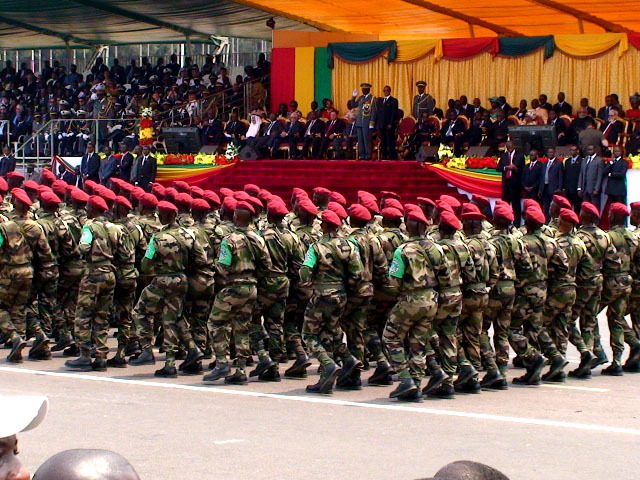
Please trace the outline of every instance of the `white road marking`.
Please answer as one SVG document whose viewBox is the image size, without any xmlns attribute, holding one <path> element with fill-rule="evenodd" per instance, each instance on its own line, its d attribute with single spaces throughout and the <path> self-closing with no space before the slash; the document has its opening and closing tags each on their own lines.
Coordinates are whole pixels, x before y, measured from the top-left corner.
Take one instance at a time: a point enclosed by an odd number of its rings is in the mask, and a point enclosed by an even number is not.
<svg viewBox="0 0 640 480">
<path fill-rule="evenodd" d="M 609 392 L 610 390 L 605 388 L 585 387 L 577 386 L 549 384 L 545 383 L 541 385 L 542 387 L 558 389 L 575 390 L 591 392 L 596 392 L 600 393 Z"/>
<path fill-rule="evenodd" d="M 273 399 L 340 406 L 345 406 L 436 415 L 478 419 L 520 424 L 524 424 L 623 434 L 640 436 L 640 429 L 626 428 L 603 425 L 588 424 L 532 418 L 507 416 L 469 412 L 426 408 L 421 408 L 419 403 L 414 406 L 391 403 L 387 404 L 348 401 L 312 395 L 304 396 L 287 395 L 212 387 L 175 384 L 161 382 L 125 379 L 106 377 L 80 373 L 69 373 L 35 370 L 10 367 L 0 367 L 1 372 L 41 375 L 74 379 L 150 387 L 194 391 L 206 393 L 222 394 Z"/>
<path fill-rule="evenodd" d="M 232 444 L 244 442 L 244 440 L 240 439 L 230 439 L 228 440 L 223 440 L 213 441 L 214 444 L 219 445 Z"/>
</svg>

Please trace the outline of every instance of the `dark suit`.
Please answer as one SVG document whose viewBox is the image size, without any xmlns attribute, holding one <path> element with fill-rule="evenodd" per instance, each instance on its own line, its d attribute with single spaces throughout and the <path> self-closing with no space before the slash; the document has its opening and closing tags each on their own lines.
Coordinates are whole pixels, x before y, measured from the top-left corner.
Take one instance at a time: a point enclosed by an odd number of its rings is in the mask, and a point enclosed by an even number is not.
<svg viewBox="0 0 640 480">
<path fill-rule="evenodd" d="M 100 159 L 98 154 L 94 152 L 90 155 L 86 153 L 82 156 L 80 167 L 81 181 L 81 185 L 83 185 L 85 180 L 91 180 L 99 184 L 99 177 Z"/>
<path fill-rule="evenodd" d="M 538 160 L 534 163 L 532 162 L 525 166 L 522 173 L 522 186 L 525 191 L 523 192 L 524 198 L 530 198 L 538 200 L 540 197 L 541 185 L 544 179 L 542 175 L 544 172 L 544 165 Z M 529 187 L 530 191 L 525 190 Z"/>
<path fill-rule="evenodd" d="M 460 119 L 456 118 L 455 120 L 446 120 L 442 126 L 440 131 L 441 135 L 441 143 L 448 145 L 452 143 L 454 144 L 455 154 L 459 155 L 462 144 L 466 140 L 465 131 L 466 133 L 464 122 Z"/>
<path fill-rule="evenodd" d="M 606 122 L 602 124 L 601 131 L 603 132 L 603 136 L 609 143 L 610 147 L 618 143 L 619 136 L 624 133 L 625 126 L 623 122 L 617 120 L 614 122 Z"/>
<path fill-rule="evenodd" d="M 502 121 L 493 123 L 489 132 L 487 136 L 488 143 L 491 147 L 494 153 L 497 153 L 500 144 L 506 142 L 508 138 L 508 130 L 509 124 L 507 120 L 503 119 Z"/>
<path fill-rule="evenodd" d="M 600 197 L 602 181 L 604 173 L 604 166 L 601 157 L 595 155 L 592 157 L 585 157 L 582 163 L 578 185 L 578 187 L 582 194 L 582 200 L 592 203 L 600 209 Z"/>
<path fill-rule="evenodd" d="M 126 181 L 126 182 L 130 182 L 131 178 L 131 172 L 134 160 L 133 156 L 130 151 L 123 154 L 120 160 L 119 170 L 118 177 Z"/>
<path fill-rule="evenodd" d="M 502 199 L 511 204 L 514 212 L 514 224 L 519 227 L 521 220 L 521 203 L 522 177 L 525 167 L 525 161 L 523 155 L 514 150 L 511 154 L 505 151 L 500 155 L 497 170 L 502 173 Z M 506 167 L 512 164 L 518 168 L 511 171 L 505 170 Z"/>
<path fill-rule="evenodd" d="M 230 120 L 226 125 L 224 131 L 227 142 L 230 142 L 237 146 L 238 148 L 242 146 L 242 142 L 240 137 L 245 134 L 248 128 L 243 122 Z"/>
<path fill-rule="evenodd" d="M 202 145 L 216 145 L 221 146 L 224 142 L 224 132 L 222 124 L 218 119 L 214 119 L 212 122 L 204 126 L 202 130 Z"/>
<path fill-rule="evenodd" d="M 563 120 L 558 118 L 556 119 L 548 121 L 548 124 L 554 126 L 558 137 L 558 145 L 563 146 L 568 143 L 567 130 L 568 132 L 567 126 Z"/>
<path fill-rule="evenodd" d="M 0 160 L 0 175 L 6 179 L 7 174 L 15 170 L 16 162 L 15 157 L 12 155 L 7 156 L 3 156 Z"/>
<path fill-rule="evenodd" d="M 608 117 L 610 110 L 614 108 L 613 106 L 609 107 L 605 106 L 603 107 L 602 107 L 598 110 L 597 117 L 604 121 L 608 121 Z"/>
<path fill-rule="evenodd" d="M 142 154 L 138 160 L 139 161 L 136 171 L 136 177 L 134 181 L 134 185 L 139 186 L 147 191 L 150 189 L 151 184 L 155 181 L 157 170 L 157 166 L 156 159 L 151 156 L 143 157 Z"/>
<path fill-rule="evenodd" d="M 628 166 L 627 161 L 620 157 L 618 157 L 605 166 L 605 174 L 607 177 L 607 183 L 605 191 L 611 203 L 616 202 L 626 203 L 627 188 L 626 187 L 626 177 Z"/>
<path fill-rule="evenodd" d="M 318 158 L 318 152 L 313 146 L 318 144 L 317 140 L 321 138 L 325 129 L 325 124 L 323 120 L 316 119 L 307 122 L 305 130 L 302 154 L 303 157 L 308 158 Z"/>
<path fill-rule="evenodd" d="M 566 193 L 567 197 L 572 204 L 576 213 L 580 212 L 580 207 L 582 200 L 578 194 L 580 174 L 583 159 L 579 156 L 575 157 L 576 158 L 570 157 L 566 158 L 564 162 L 564 184 L 563 189 Z"/>
<path fill-rule="evenodd" d="M 274 155 L 272 149 L 276 141 L 284 129 L 283 123 L 278 120 L 274 120 L 273 122 L 270 121 L 262 125 L 260 135 L 254 138 L 247 139 L 247 144 L 256 150 L 261 157 L 270 157 Z"/>
<path fill-rule="evenodd" d="M 67 183 L 67 184 L 76 186 L 78 182 L 78 176 L 74 173 L 76 172 L 69 171 L 65 169 L 64 173 L 62 174 L 61 179 Z"/>
<path fill-rule="evenodd" d="M 339 138 L 345 129 L 345 125 L 344 121 L 340 119 L 332 120 L 327 122 L 325 130 L 322 137 L 317 139 L 318 143 L 313 149 L 319 152 L 319 158 L 324 158 L 325 154 L 330 143 L 333 141 L 335 146 L 335 141 Z M 335 137 L 330 138 L 332 134 Z"/>
<path fill-rule="evenodd" d="M 305 125 L 298 121 L 294 122 L 289 122 L 284 129 L 285 137 L 281 136 L 278 138 L 274 139 L 274 152 L 278 150 L 280 144 L 286 140 L 289 144 L 290 150 L 290 158 L 299 158 L 299 152 L 297 147 L 298 143 L 303 141 L 303 137 L 305 133 Z"/>
<path fill-rule="evenodd" d="M 563 164 L 556 158 L 554 159 L 549 159 L 543 166 L 540 194 L 542 201 L 543 210 L 548 219 L 549 215 L 549 207 L 552 201 L 553 195 L 562 190 L 563 186 L 563 177 L 564 173 Z"/>
<path fill-rule="evenodd" d="M 341 135 L 337 135 L 333 140 L 335 156 L 340 156 L 340 158 L 352 158 L 354 153 L 353 148 L 357 141 L 357 139 L 355 123 L 347 123 Z"/>
<path fill-rule="evenodd" d="M 569 117 L 572 113 L 572 106 L 566 101 L 561 104 L 557 103 L 553 105 L 553 110 L 559 115 L 569 115 Z"/>
<path fill-rule="evenodd" d="M 396 128 L 398 112 L 398 100 L 391 96 L 389 97 L 379 97 L 378 101 L 376 123 L 376 127 L 380 133 L 379 157 L 381 158 L 393 160 L 397 159 L 396 143 L 397 137 Z"/>
</svg>

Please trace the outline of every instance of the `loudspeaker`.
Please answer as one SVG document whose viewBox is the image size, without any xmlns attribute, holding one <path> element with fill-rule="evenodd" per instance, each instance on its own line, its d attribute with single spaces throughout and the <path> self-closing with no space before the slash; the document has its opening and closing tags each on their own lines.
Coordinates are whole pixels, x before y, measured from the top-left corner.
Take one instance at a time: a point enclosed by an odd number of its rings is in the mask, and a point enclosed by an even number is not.
<svg viewBox="0 0 640 480">
<path fill-rule="evenodd" d="M 484 146 L 470 146 L 467 152 L 467 156 L 470 157 L 486 157 L 490 147 Z"/>
<path fill-rule="evenodd" d="M 565 157 L 569 157 L 570 156 L 570 152 L 571 146 L 557 146 L 556 148 L 556 152 L 557 156 Z"/>
<path fill-rule="evenodd" d="M 200 149 L 199 153 L 210 154 L 214 154 L 218 151 L 219 145 L 205 145 Z"/>
<path fill-rule="evenodd" d="M 241 160 L 246 161 L 258 160 L 259 156 L 257 152 L 251 147 L 247 145 L 247 146 L 243 147 L 239 152 L 238 155 Z"/>
<path fill-rule="evenodd" d="M 429 159 L 435 159 L 439 147 L 435 146 L 423 146 L 419 150 L 416 155 L 416 160 L 421 163 Z"/>
</svg>

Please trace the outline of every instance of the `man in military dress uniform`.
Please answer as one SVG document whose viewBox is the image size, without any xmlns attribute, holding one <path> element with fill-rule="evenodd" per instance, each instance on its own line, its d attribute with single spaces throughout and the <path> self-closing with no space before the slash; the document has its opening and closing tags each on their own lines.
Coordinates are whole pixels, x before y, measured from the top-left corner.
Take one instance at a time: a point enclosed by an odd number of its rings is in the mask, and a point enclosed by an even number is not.
<svg viewBox="0 0 640 480">
<path fill-rule="evenodd" d="M 370 160 L 372 151 L 372 131 L 375 127 L 376 123 L 376 99 L 370 92 L 371 88 L 371 84 L 367 83 L 363 83 L 359 86 L 362 88 L 362 95 L 356 99 L 357 93 L 355 90 L 352 94 L 357 107 L 357 111 L 355 123 L 358 142 L 359 160 Z"/>
<path fill-rule="evenodd" d="M 429 94 L 425 92 L 427 84 L 425 81 L 418 81 L 416 85 L 418 89 L 418 94 L 414 97 L 413 101 L 412 110 L 412 114 L 415 119 L 420 119 L 423 112 L 429 113 L 427 115 L 432 115 L 434 111 L 435 105 L 435 101 L 433 97 Z"/>
</svg>

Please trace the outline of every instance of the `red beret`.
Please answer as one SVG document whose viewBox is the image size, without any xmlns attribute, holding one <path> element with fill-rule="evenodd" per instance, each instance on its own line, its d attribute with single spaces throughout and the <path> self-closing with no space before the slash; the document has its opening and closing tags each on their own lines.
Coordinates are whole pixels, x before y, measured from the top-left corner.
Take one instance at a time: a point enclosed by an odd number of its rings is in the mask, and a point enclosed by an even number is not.
<svg viewBox="0 0 640 480">
<path fill-rule="evenodd" d="M 570 203 L 568 199 L 560 195 L 554 195 L 552 199 L 553 203 L 555 203 L 558 207 L 562 208 L 566 208 L 568 209 L 572 208 Z"/>
<path fill-rule="evenodd" d="M 545 222 L 545 218 L 544 214 L 539 206 L 535 206 L 531 205 L 530 207 L 526 209 L 525 214 L 527 218 L 536 221 L 537 223 L 544 224 Z"/>
<path fill-rule="evenodd" d="M 54 173 L 50 170 L 45 168 L 45 169 L 42 170 L 42 176 L 43 178 L 52 182 L 56 180 L 56 177 Z"/>
<path fill-rule="evenodd" d="M 352 204 L 349 208 L 349 216 L 356 219 L 369 222 L 371 220 L 372 216 L 370 212 L 364 205 L 358 204 Z"/>
<path fill-rule="evenodd" d="M 139 201 L 146 192 L 140 187 L 137 186 L 133 188 L 131 192 L 131 196 L 135 199 Z"/>
<path fill-rule="evenodd" d="M 74 188 L 74 190 L 72 190 L 71 195 L 72 201 L 79 203 L 87 203 L 90 197 L 87 193 L 82 190 L 78 188 Z"/>
<path fill-rule="evenodd" d="M 430 225 L 422 210 L 423 209 L 417 208 L 413 208 L 407 209 L 407 220 L 415 221 L 418 222 L 422 223 L 426 225 Z"/>
<path fill-rule="evenodd" d="M 375 196 L 371 193 L 367 191 L 361 190 L 360 189 L 357 193 L 357 195 L 358 199 L 365 198 L 367 197 L 372 198 L 377 202 L 377 200 Z"/>
<path fill-rule="evenodd" d="M 296 197 L 296 199 L 298 199 L 302 197 L 308 197 L 308 195 L 305 190 L 302 189 L 297 187 L 294 187 L 292 190 L 292 195 Z"/>
<path fill-rule="evenodd" d="M 280 216 L 284 216 L 289 212 L 284 202 L 281 200 L 275 198 L 268 201 L 267 206 L 268 213 L 273 215 Z"/>
<path fill-rule="evenodd" d="M 510 206 L 510 204 L 509 203 L 502 200 L 497 200 L 495 204 L 496 208 L 499 205 L 503 205 Z"/>
<path fill-rule="evenodd" d="M 615 214 L 618 215 L 624 216 L 628 216 L 630 215 L 630 211 L 628 207 L 624 204 L 619 202 L 616 202 L 610 205 L 610 212 Z"/>
<path fill-rule="evenodd" d="M 560 219 L 575 224 L 581 223 L 577 215 L 572 209 L 566 208 L 562 208 L 560 211 L 560 216 L 559 214 Z"/>
<path fill-rule="evenodd" d="M 117 178 L 118 177 L 114 177 L 110 179 L 111 183 L 116 186 L 119 187 L 121 186 L 121 179 Z"/>
<path fill-rule="evenodd" d="M 130 192 L 133 190 L 134 186 L 131 184 L 123 180 L 121 180 L 119 185 L 121 189 L 125 191 L 126 192 Z"/>
<path fill-rule="evenodd" d="M 462 226 L 460 221 L 453 212 L 445 210 L 441 212 L 440 219 L 440 223 L 448 225 L 457 230 L 461 230 Z"/>
<path fill-rule="evenodd" d="M 505 202 L 500 204 L 496 203 L 496 206 L 494 210 L 493 215 L 495 219 L 500 218 L 505 219 L 513 223 L 515 217 L 514 216 L 513 210 L 511 206 Z"/>
<path fill-rule="evenodd" d="M 223 201 L 222 203 L 222 207 L 226 210 L 233 211 L 235 211 L 237 204 L 237 200 L 236 200 L 231 196 L 226 196 Z"/>
<path fill-rule="evenodd" d="M 490 202 L 488 198 L 480 195 L 475 195 L 475 193 L 472 197 L 471 201 L 475 203 L 486 207 L 490 205 Z"/>
<path fill-rule="evenodd" d="M 177 214 L 178 208 L 173 203 L 166 201 L 159 201 L 156 207 L 159 212 L 176 212 Z"/>
<path fill-rule="evenodd" d="M 339 227 L 342 225 L 342 221 L 336 213 L 332 211 L 327 209 L 322 212 L 322 222 Z"/>
<path fill-rule="evenodd" d="M 444 211 L 448 211 L 454 214 L 452 206 L 448 203 L 442 200 L 438 200 L 437 202 L 436 200 L 436 207 L 439 211 L 443 212 Z"/>
<path fill-rule="evenodd" d="M 336 202 L 329 202 L 328 205 L 328 209 L 332 211 L 338 215 L 341 220 L 342 220 L 346 219 L 348 215 L 345 209 L 340 203 Z"/>
<path fill-rule="evenodd" d="M 7 174 L 7 178 L 15 178 L 24 179 L 25 178 L 23 174 L 17 171 L 12 171 Z"/>
<path fill-rule="evenodd" d="M 89 187 L 87 188 L 93 189 L 98 185 L 97 183 L 91 180 L 88 179 L 84 181 L 84 186 Z"/>
<path fill-rule="evenodd" d="M 638 202 L 632 202 L 630 205 L 630 209 L 633 211 L 640 211 L 640 202 L 636 201 Z"/>
<path fill-rule="evenodd" d="M 205 199 L 201 198 L 197 198 L 195 199 L 194 199 L 191 205 L 192 210 L 197 211 L 209 211 L 212 209 L 211 208 L 209 204 Z"/>
<path fill-rule="evenodd" d="M 477 205 L 470 203 L 464 203 L 462 206 L 461 220 L 484 220 L 486 217 L 480 211 Z"/>
<path fill-rule="evenodd" d="M 201 188 L 197 186 L 191 186 L 190 191 L 192 197 L 197 198 L 202 198 L 204 194 L 204 190 Z"/>
<path fill-rule="evenodd" d="M 58 205 L 61 203 L 61 199 L 52 191 L 46 191 L 42 193 L 41 198 L 41 203 L 43 204 L 54 205 Z"/>
<path fill-rule="evenodd" d="M 154 183 L 151 190 L 153 194 L 159 197 L 164 197 L 166 193 L 166 189 L 162 185 L 158 183 Z"/>
<path fill-rule="evenodd" d="M 305 198 L 300 201 L 299 201 L 298 205 L 299 209 L 311 215 L 316 216 L 318 213 L 317 207 L 307 198 Z"/>
<path fill-rule="evenodd" d="M 405 214 L 412 210 L 417 209 L 422 211 L 422 210 L 419 205 L 417 205 L 412 203 L 408 203 L 404 205 Z"/>
<path fill-rule="evenodd" d="M 35 181 L 31 180 L 27 180 L 23 185 L 23 189 L 26 190 L 38 191 L 39 186 Z"/>
<path fill-rule="evenodd" d="M 340 193 L 336 191 L 332 191 L 329 197 L 331 201 L 341 204 L 343 207 L 346 206 L 346 200 L 344 196 Z"/>
<path fill-rule="evenodd" d="M 102 197 L 106 200 L 113 202 L 116 200 L 116 194 L 111 190 L 105 187 L 101 189 L 99 193 L 101 197 Z"/>
<path fill-rule="evenodd" d="M 40 185 L 39 185 L 37 190 L 40 197 L 43 193 L 47 192 L 49 192 L 53 193 L 53 191 L 49 186 L 42 184 Z"/>
<path fill-rule="evenodd" d="M 233 196 L 234 192 L 230 189 L 225 187 L 221 187 L 223 188 L 220 188 L 220 194 L 225 197 L 229 196 Z"/>
<path fill-rule="evenodd" d="M 531 206 L 538 206 L 539 208 L 540 204 L 534 199 L 528 198 L 523 200 L 523 206 L 525 210 Z"/>
<path fill-rule="evenodd" d="M 235 191 L 233 195 L 234 198 L 239 201 L 250 201 L 248 200 L 252 197 L 247 192 L 241 191 Z"/>
<path fill-rule="evenodd" d="M 263 208 L 264 208 L 264 206 L 262 202 L 259 198 L 251 196 L 246 200 L 246 201 L 251 204 L 258 207 Z"/>
<path fill-rule="evenodd" d="M 71 185 L 67 184 L 66 186 L 65 184 L 65 191 L 68 195 L 69 194 L 75 189 L 77 189 L 78 188 L 74 185 Z"/>
<path fill-rule="evenodd" d="M 317 195 L 328 196 L 332 195 L 331 194 L 331 192 L 329 189 L 322 187 L 316 187 L 313 189 L 313 193 Z"/>
<path fill-rule="evenodd" d="M 404 208 L 400 202 L 400 201 L 395 198 L 386 198 L 385 201 L 385 208 L 393 208 L 401 211 L 402 213 L 404 210 Z"/>
<path fill-rule="evenodd" d="M 175 188 L 171 187 L 167 187 L 164 191 L 164 197 L 173 200 L 178 193 L 178 192 Z"/>
<path fill-rule="evenodd" d="M 7 183 L 5 179 L 2 177 L 0 177 L 0 193 L 4 193 L 3 194 L 7 193 L 9 188 Z"/>
<path fill-rule="evenodd" d="M 249 193 L 253 195 L 259 195 L 261 188 L 254 184 L 246 184 L 243 189 L 246 193 Z"/>
<path fill-rule="evenodd" d="M 178 180 L 173 182 L 173 186 L 177 191 L 185 193 L 190 192 L 190 187 L 188 183 L 187 182 Z"/>
<path fill-rule="evenodd" d="M 360 204 L 362 205 L 369 210 L 374 213 L 379 213 L 380 211 L 379 205 L 377 203 L 374 199 L 375 197 L 372 198 L 367 196 L 360 199 Z"/>
<path fill-rule="evenodd" d="M 391 191 L 381 191 L 380 194 L 381 198 L 388 199 L 393 199 L 400 200 L 400 195 L 395 192 Z"/>
<path fill-rule="evenodd" d="M 461 206 L 461 202 L 456 198 L 450 195 L 444 195 L 444 194 L 440 196 L 440 200 L 441 200 L 447 203 L 454 209 L 458 208 Z"/>
<path fill-rule="evenodd" d="M 265 189 L 261 189 L 257 197 L 264 201 L 268 201 L 273 195 L 269 191 Z"/>
<path fill-rule="evenodd" d="M 139 203 L 143 205 L 144 206 L 151 207 L 155 208 L 159 202 L 158 201 L 157 197 L 150 193 L 146 193 L 139 198 Z"/>
<path fill-rule="evenodd" d="M 192 205 L 193 199 L 189 194 L 185 193 L 178 193 L 175 197 L 175 202 L 177 206 L 181 206 L 185 208 L 190 208 Z"/>
<path fill-rule="evenodd" d="M 250 212 L 255 215 L 255 210 L 253 205 L 250 202 L 246 201 L 238 201 L 236 206 L 236 210 L 242 209 Z"/>
<path fill-rule="evenodd" d="M 436 206 L 436 202 L 429 198 L 425 197 L 418 197 L 417 200 L 418 203 L 422 203 L 427 205 Z"/>
<path fill-rule="evenodd" d="M 210 190 L 205 190 L 203 194 L 203 198 L 211 205 L 221 206 L 221 202 L 219 196 L 214 192 Z"/>
<path fill-rule="evenodd" d="M 403 217 L 403 215 L 402 211 L 392 207 L 386 207 L 381 211 L 381 216 L 382 214 L 383 218 L 392 219 L 398 219 Z"/>
<path fill-rule="evenodd" d="M 31 206 L 32 202 L 24 190 L 19 188 L 14 188 L 11 192 L 12 196 L 14 200 L 24 204 L 27 206 Z"/>
<path fill-rule="evenodd" d="M 93 195 L 89 197 L 88 204 L 89 205 L 93 207 L 97 210 L 101 212 L 105 212 L 109 209 L 105 201 L 102 197 L 95 195 Z"/>
<path fill-rule="evenodd" d="M 598 208 L 592 203 L 584 201 L 581 205 L 581 211 L 585 212 L 594 216 L 598 218 L 600 218 L 600 213 Z"/>
<path fill-rule="evenodd" d="M 130 210 L 133 208 L 130 202 L 126 197 L 122 196 L 116 196 L 115 200 L 115 204 L 118 205 L 123 206 Z"/>
</svg>

